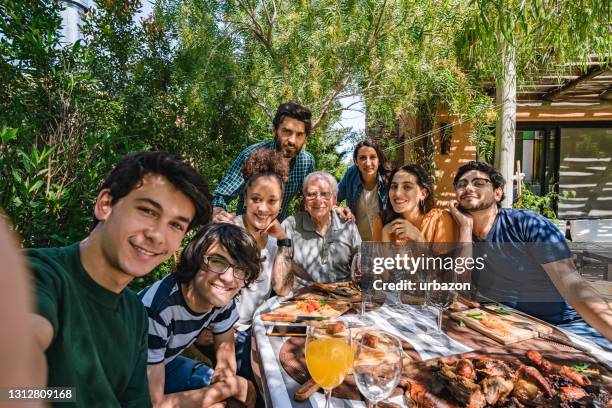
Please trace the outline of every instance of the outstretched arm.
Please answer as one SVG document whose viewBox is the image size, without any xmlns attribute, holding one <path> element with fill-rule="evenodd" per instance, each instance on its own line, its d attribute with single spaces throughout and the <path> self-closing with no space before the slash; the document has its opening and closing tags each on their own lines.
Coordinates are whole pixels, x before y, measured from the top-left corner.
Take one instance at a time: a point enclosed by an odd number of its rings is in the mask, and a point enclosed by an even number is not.
<svg viewBox="0 0 612 408">
<path fill-rule="evenodd" d="M 609 303 L 601 297 L 589 283 L 583 279 L 576 269 L 572 259 L 568 258 L 557 261 L 542 264 L 542 266 L 561 295 L 584 319 L 587 323 L 600 332 L 608 340 L 612 341 L 612 309 Z"/>
</svg>

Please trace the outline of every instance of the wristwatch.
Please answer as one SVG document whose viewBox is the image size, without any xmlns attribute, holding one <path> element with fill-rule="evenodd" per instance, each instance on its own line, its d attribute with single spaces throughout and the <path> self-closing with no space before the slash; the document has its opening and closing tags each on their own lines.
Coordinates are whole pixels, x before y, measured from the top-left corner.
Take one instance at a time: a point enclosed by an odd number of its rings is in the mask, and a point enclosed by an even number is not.
<svg viewBox="0 0 612 408">
<path fill-rule="evenodd" d="M 290 238 L 283 238 L 285 239 L 281 239 L 277 240 L 277 247 L 290 247 L 292 246 L 292 242 Z"/>
</svg>

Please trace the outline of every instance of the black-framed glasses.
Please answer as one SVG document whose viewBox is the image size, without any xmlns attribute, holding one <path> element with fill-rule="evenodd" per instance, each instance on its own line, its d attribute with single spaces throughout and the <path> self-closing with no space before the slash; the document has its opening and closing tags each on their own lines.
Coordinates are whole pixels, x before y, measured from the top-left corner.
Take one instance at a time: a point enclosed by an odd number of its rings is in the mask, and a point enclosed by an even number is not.
<svg viewBox="0 0 612 408">
<path fill-rule="evenodd" d="M 234 277 L 240 280 L 245 280 L 247 276 L 247 272 L 246 269 L 238 265 L 229 263 L 224 259 L 220 257 L 212 255 L 213 256 L 203 256 L 203 265 L 202 270 L 209 271 L 218 274 L 224 274 L 231 266 L 233 273 Z"/>
<path fill-rule="evenodd" d="M 310 200 L 315 199 L 320 196 L 321 198 L 325 199 L 329 199 L 333 196 L 332 192 L 327 191 L 325 192 L 321 192 L 311 191 L 305 193 L 305 197 Z"/>
<path fill-rule="evenodd" d="M 481 189 L 483 188 L 488 184 L 493 182 L 489 179 L 483 178 L 475 178 L 470 181 L 465 179 L 463 179 L 459 180 L 455 185 L 455 189 L 458 190 L 463 190 L 468 187 L 467 186 L 471 184 L 475 189 Z"/>
</svg>

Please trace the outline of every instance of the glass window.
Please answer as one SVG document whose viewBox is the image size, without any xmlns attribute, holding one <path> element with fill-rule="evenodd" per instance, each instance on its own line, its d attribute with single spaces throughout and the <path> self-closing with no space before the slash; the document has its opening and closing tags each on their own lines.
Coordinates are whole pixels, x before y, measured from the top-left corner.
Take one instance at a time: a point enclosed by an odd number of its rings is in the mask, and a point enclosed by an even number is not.
<svg viewBox="0 0 612 408">
<path fill-rule="evenodd" d="M 598 128 L 561 128 L 559 183 L 559 189 L 560 197 L 558 207 L 558 218 L 612 217 L 612 129 Z M 563 199 L 564 194 L 570 195 Z"/>
<path fill-rule="evenodd" d="M 516 160 L 520 160 L 521 170 L 524 175 L 523 182 L 525 187 L 538 196 L 544 193 L 542 186 L 542 177 L 545 170 L 544 163 L 544 131 L 540 130 L 520 130 L 516 132 L 515 147 L 515 156 Z"/>
</svg>

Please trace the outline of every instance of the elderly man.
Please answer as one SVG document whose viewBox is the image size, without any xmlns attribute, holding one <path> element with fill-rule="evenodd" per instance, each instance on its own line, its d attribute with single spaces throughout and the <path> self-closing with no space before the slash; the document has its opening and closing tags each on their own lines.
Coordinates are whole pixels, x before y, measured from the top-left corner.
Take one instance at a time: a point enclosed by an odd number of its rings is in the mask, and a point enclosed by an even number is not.
<svg viewBox="0 0 612 408">
<path fill-rule="evenodd" d="M 355 223 L 343 221 L 334 210 L 337 199 L 338 187 L 335 178 L 327 172 L 312 172 L 305 178 L 302 189 L 304 196 L 304 210 L 286 219 L 282 224 L 287 234 L 292 240 L 294 251 L 294 271 L 296 275 L 296 286 L 303 286 L 315 282 L 332 282 L 346 280 L 350 278 L 350 268 L 352 257 L 358 250 L 362 241 Z"/>
</svg>

